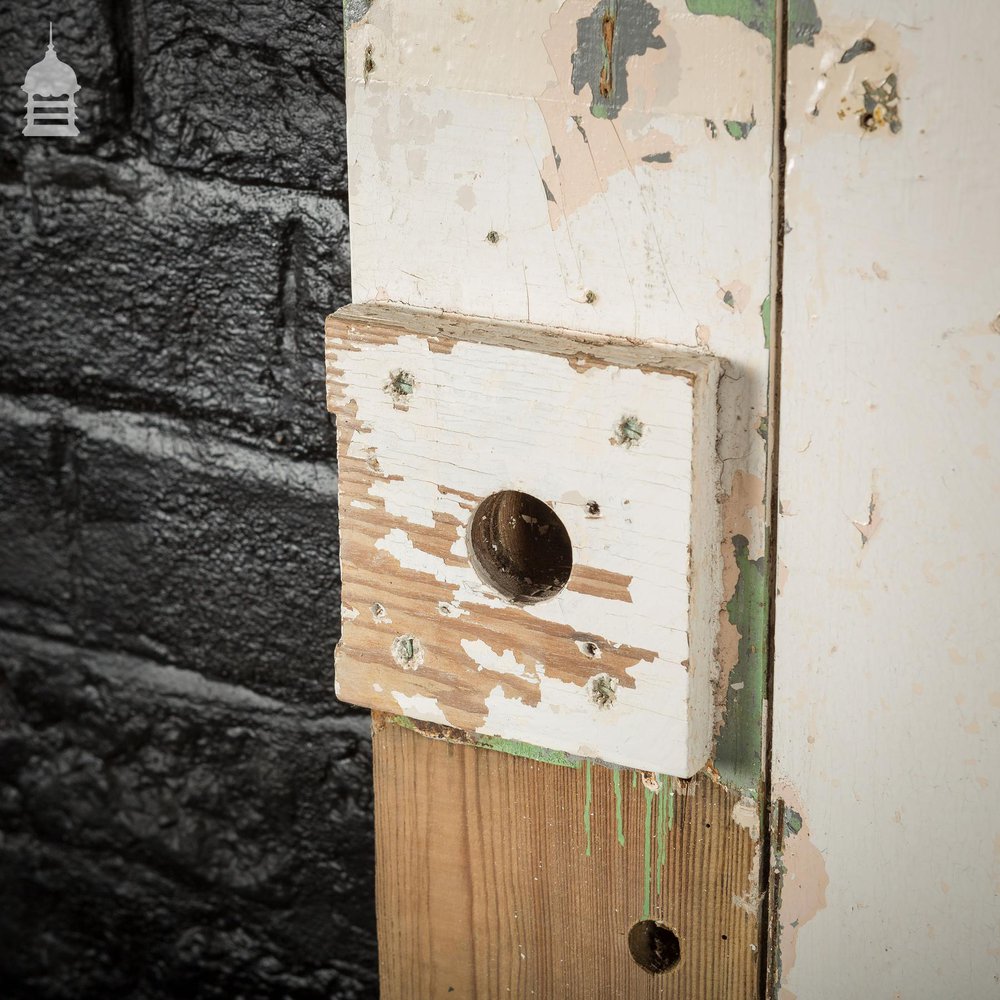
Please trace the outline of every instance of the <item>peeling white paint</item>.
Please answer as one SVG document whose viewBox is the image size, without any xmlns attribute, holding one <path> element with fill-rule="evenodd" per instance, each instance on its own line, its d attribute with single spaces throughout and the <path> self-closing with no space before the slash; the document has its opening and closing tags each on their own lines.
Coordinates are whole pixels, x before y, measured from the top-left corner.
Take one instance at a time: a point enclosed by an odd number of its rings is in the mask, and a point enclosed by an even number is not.
<svg viewBox="0 0 1000 1000">
<path fill-rule="evenodd" d="M 479 669 L 484 669 L 497 673 L 504 673 L 522 677 L 537 683 L 536 672 L 540 670 L 544 671 L 543 665 L 536 663 L 534 669 L 530 670 L 524 664 L 517 661 L 512 650 L 507 649 L 498 654 L 483 639 L 469 640 L 462 639 L 460 644 Z"/>
<path fill-rule="evenodd" d="M 392 691 L 392 696 L 396 701 L 403 713 L 408 716 L 442 724 L 449 725 L 448 719 L 439 706 L 436 700 L 428 696 L 418 695 L 409 696 L 398 691 Z"/>
</svg>

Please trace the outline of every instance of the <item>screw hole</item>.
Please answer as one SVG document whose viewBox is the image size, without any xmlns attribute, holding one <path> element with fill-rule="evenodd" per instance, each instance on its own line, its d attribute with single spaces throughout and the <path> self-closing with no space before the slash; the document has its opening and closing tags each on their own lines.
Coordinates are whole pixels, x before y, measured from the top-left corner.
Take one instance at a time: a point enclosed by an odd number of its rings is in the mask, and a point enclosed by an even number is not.
<svg viewBox="0 0 1000 1000">
<path fill-rule="evenodd" d="M 616 426 L 612 443 L 628 448 L 632 448 L 638 444 L 643 434 L 644 424 L 634 415 L 627 415 L 622 417 Z"/>
<path fill-rule="evenodd" d="M 396 370 L 391 373 L 385 388 L 397 403 L 406 403 L 415 390 L 416 386 L 416 381 L 413 375 L 403 370 Z"/>
<path fill-rule="evenodd" d="M 567 530 L 558 515 L 542 500 L 525 493 L 507 490 L 490 495 L 475 510 L 468 529 L 468 545 L 471 563 L 478 577 L 513 604 L 532 604 L 551 599 L 565 587 L 572 569 L 572 546 Z"/>
<path fill-rule="evenodd" d="M 598 708 L 605 709 L 611 708 L 614 704 L 617 696 L 617 681 L 605 672 L 592 677 L 588 686 L 591 700 Z"/>
<path fill-rule="evenodd" d="M 422 666 L 424 659 L 423 649 L 418 639 L 411 635 L 403 635 L 396 638 L 393 642 L 391 652 L 396 663 L 404 669 L 415 670 Z"/>
<path fill-rule="evenodd" d="M 636 923 L 631 929 L 628 936 L 628 944 L 631 955 L 637 964 L 648 972 L 656 974 L 668 971 L 678 964 L 681 955 L 679 940 L 675 932 L 666 926 L 655 921 L 647 919 Z"/>
</svg>

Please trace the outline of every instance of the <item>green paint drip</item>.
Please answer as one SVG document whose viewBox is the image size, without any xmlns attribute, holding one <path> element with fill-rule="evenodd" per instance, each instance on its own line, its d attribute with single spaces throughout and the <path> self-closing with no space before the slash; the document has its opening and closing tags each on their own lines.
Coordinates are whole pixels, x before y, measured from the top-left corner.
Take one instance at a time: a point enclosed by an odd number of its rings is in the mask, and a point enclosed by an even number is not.
<svg viewBox="0 0 1000 1000">
<path fill-rule="evenodd" d="M 686 0 L 689 11 L 697 15 L 703 14 L 733 17 L 751 29 L 761 34 L 774 44 L 776 28 L 774 4 L 765 0 Z M 787 11 L 789 47 L 799 44 L 813 45 L 813 39 L 823 26 L 816 8 L 815 0 L 789 0 Z"/>
<path fill-rule="evenodd" d="M 625 839 L 623 827 L 621 773 L 619 770 L 613 770 L 613 781 L 616 804 L 616 823 L 617 839 L 620 846 L 625 847 Z"/>
<path fill-rule="evenodd" d="M 770 293 L 763 301 L 760 308 L 760 314 L 762 322 L 765 348 L 770 349 L 771 313 L 771 297 Z"/>
<path fill-rule="evenodd" d="M 675 791 L 672 779 L 668 800 L 668 830 L 672 830 L 674 825 L 675 795 Z"/>
<path fill-rule="evenodd" d="M 738 577 L 733 596 L 726 606 L 729 619 L 739 633 L 738 659 L 730 674 L 730 684 L 727 696 L 725 722 L 717 740 L 715 765 L 724 781 L 750 794 L 756 794 L 761 775 L 762 704 L 764 695 L 766 634 L 768 611 L 767 575 L 764 556 L 752 560 L 749 556 L 749 543 L 746 537 L 737 534 L 732 540 L 738 571 Z"/>
<path fill-rule="evenodd" d="M 644 787 L 646 808 L 645 812 L 644 843 L 644 894 L 643 919 L 649 919 L 651 906 L 652 870 L 652 803 L 653 793 L 648 787 Z"/>
<path fill-rule="evenodd" d="M 634 790 L 637 786 L 637 781 L 638 775 L 636 771 L 632 771 L 632 786 Z"/>
<path fill-rule="evenodd" d="M 669 784 L 672 780 L 667 775 L 658 775 L 659 785 L 659 791 L 657 795 L 657 821 L 656 828 L 657 850 L 657 887 L 662 886 L 662 872 L 666 862 L 667 834 L 667 816 L 670 799 Z"/>
<path fill-rule="evenodd" d="M 591 818 L 592 796 L 592 764 L 590 760 L 585 761 L 585 796 L 584 825 L 586 836 L 586 855 L 591 857 Z"/>
</svg>

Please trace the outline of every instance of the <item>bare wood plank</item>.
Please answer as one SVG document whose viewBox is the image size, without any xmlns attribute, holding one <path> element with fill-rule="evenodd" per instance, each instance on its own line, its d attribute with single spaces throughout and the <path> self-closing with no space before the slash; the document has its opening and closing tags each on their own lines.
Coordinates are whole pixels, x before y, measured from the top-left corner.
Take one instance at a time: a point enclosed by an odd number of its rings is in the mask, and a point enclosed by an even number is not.
<svg viewBox="0 0 1000 1000">
<path fill-rule="evenodd" d="M 753 995 L 757 979 L 756 820 L 753 806 L 703 773 L 688 782 L 580 762 L 578 766 L 559 766 L 483 749 L 435 741 L 375 715 L 374 744 L 381 989 L 384 1000 L 520 998 L 742 1000 Z M 681 956 L 673 969 L 653 974 L 632 959 L 628 941 L 631 927 L 649 917 L 677 934 Z"/>
</svg>

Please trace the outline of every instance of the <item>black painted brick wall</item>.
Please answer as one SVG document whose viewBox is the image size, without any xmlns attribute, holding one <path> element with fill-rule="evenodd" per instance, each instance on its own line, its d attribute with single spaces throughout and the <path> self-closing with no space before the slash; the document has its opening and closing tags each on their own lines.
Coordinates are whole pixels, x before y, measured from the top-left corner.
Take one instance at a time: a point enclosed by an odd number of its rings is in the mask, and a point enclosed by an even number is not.
<svg viewBox="0 0 1000 1000">
<path fill-rule="evenodd" d="M 334 701 L 331 670 L 339 604 L 334 445 L 322 389 L 322 319 L 349 298 L 341 28 L 338 0 L 255 3 L 220 0 L 65 0 L 57 6 L 0 0 L 0 927 L 0 995 L 4 998 L 355 998 L 376 996 L 370 758 L 367 717 Z M 79 74 L 79 138 L 30 140 L 20 135 L 23 73 L 43 54 L 50 17 L 58 52 Z"/>
</svg>

